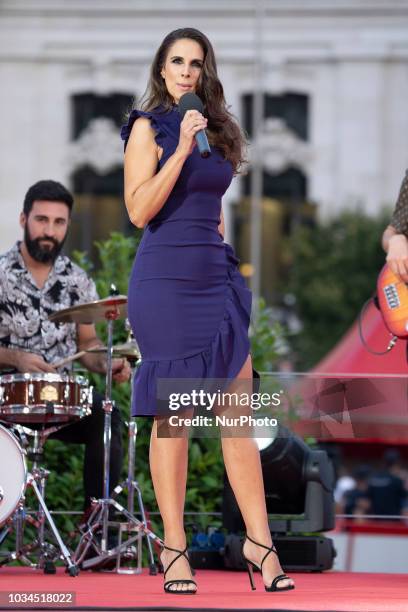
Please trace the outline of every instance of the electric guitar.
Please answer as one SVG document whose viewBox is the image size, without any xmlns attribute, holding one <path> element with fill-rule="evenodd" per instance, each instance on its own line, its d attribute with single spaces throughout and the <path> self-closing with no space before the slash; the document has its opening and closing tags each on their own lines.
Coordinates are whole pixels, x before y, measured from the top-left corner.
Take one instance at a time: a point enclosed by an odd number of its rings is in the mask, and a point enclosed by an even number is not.
<svg viewBox="0 0 408 612">
<path fill-rule="evenodd" d="M 400 338 L 408 338 L 408 285 L 396 275 L 386 263 L 379 274 L 377 285 L 377 296 L 380 310 L 384 320 L 385 325 L 392 334 Z"/>
</svg>

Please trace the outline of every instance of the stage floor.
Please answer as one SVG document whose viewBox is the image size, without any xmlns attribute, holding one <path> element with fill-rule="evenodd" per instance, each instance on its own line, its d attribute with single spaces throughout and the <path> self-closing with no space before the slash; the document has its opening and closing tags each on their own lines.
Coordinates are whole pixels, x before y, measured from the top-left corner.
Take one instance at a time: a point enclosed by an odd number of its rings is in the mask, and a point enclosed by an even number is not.
<svg viewBox="0 0 408 612">
<path fill-rule="evenodd" d="M 408 612 L 408 575 L 330 572 L 320 573 L 290 573 L 296 581 L 296 590 L 282 593 L 268 593 L 263 590 L 259 573 L 255 575 L 257 591 L 251 592 L 247 574 L 242 572 L 199 570 L 195 576 L 200 589 L 196 595 L 190 596 L 167 595 L 162 592 L 163 575 L 149 576 L 146 571 L 141 575 L 119 575 L 110 573 L 82 572 L 75 578 L 71 578 L 60 569 L 56 575 L 45 575 L 37 570 L 20 567 L 1 567 L 0 572 L 0 589 L 1 593 L 0 610 L 12 609 L 61 610 L 162 610 L 205 610 L 264 611 L 268 610 L 318 612 Z M 24 606 L 20 604 L 6 605 L 6 592 L 57 593 L 75 593 L 75 601 L 67 606 L 29 603 Z"/>
</svg>

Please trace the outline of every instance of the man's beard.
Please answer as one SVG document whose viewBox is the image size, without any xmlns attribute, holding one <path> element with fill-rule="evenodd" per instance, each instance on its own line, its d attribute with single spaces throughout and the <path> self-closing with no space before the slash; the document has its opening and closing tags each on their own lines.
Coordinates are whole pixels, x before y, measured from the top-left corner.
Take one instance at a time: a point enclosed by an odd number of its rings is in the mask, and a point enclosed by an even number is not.
<svg viewBox="0 0 408 612">
<path fill-rule="evenodd" d="M 24 241 L 28 252 L 33 259 L 40 263 L 49 263 L 53 264 L 60 253 L 65 242 L 66 237 L 60 242 L 55 239 L 55 238 L 44 236 L 40 238 L 32 239 L 31 238 L 28 228 L 26 223 L 24 230 Z M 45 246 L 40 243 L 46 240 L 52 244 L 51 248 L 49 245 Z"/>
</svg>

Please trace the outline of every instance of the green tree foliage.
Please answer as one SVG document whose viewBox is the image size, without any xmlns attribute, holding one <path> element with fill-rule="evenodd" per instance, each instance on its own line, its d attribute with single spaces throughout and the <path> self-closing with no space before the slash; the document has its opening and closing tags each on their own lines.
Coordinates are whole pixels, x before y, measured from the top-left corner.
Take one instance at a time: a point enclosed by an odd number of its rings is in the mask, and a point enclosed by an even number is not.
<svg viewBox="0 0 408 612">
<path fill-rule="evenodd" d="M 253 316 L 250 329 L 251 349 L 252 360 L 254 369 L 260 372 L 270 372 L 276 369 L 276 365 L 279 360 L 288 350 L 288 340 L 286 331 L 280 323 L 274 319 L 272 308 L 267 306 L 264 298 L 260 298 L 258 306 L 256 320 Z"/>
<path fill-rule="evenodd" d="M 380 244 L 382 233 L 389 222 L 390 214 L 384 211 L 376 217 L 371 217 L 361 212 L 344 212 L 337 217 L 314 227 L 298 227 L 292 236 L 289 245 L 292 261 L 290 273 L 289 289 L 296 296 L 297 312 L 303 327 L 301 332 L 290 341 L 297 354 L 298 366 L 303 369 L 310 368 L 326 355 L 347 330 L 357 317 L 364 303 L 375 291 L 377 277 L 386 260 Z"/>
</svg>

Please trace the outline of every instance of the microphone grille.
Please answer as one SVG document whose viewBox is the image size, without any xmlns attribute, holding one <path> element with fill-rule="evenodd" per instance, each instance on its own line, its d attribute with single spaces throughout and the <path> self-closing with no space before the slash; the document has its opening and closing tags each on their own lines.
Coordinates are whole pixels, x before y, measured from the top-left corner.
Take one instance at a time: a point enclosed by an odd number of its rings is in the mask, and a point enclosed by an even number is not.
<svg viewBox="0 0 408 612">
<path fill-rule="evenodd" d="M 203 114 L 204 109 L 203 104 L 201 100 L 195 93 L 191 92 L 187 92 L 180 97 L 178 107 L 182 120 L 185 114 L 189 110 L 196 110 Z"/>
</svg>

